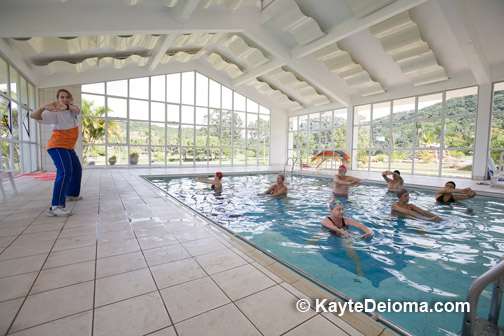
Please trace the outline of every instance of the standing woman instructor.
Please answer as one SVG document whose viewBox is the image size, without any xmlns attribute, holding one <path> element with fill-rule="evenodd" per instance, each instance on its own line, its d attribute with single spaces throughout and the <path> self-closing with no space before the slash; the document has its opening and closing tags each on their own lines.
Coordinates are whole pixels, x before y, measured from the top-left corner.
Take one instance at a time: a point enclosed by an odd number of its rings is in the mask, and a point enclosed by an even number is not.
<svg viewBox="0 0 504 336">
<path fill-rule="evenodd" d="M 77 116 L 80 112 L 80 108 L 73 103 L 73 98 L 70 92 L 64 89 L 60 89 L 57 93 L 57 101 L 45 105 L 33 111 L 30 115 L 31 118 L 35 119 L 41 124 L 51 124 L 53 131 L 46 148 L 48 153 L 52 158 L 57 170 L 53 193 L 52 203 L 47 214 L 49 216 L 68 216 L 72 215 L 71 211 L 65 209 L 65 204 L 68 195 L 68 200 L 75 201 L 82 199 L 79 195 L 81 186 L 82 168 L 78 157 L 74 149 L 79 135 L 78 122 Z"/>
</svg>

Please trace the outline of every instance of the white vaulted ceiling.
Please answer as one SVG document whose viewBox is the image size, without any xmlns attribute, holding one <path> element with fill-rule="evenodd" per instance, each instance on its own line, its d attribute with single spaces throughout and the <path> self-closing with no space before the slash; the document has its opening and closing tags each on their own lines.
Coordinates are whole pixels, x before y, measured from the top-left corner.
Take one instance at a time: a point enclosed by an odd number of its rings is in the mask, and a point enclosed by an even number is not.
<svg viewBox="0 0 504 336">
<path fill-rule="evenodd" d="M 275 110 L 281 109 L 289 113 L 345 107 L 351 105 L 472 85 L 485 84 L 504 79 L 504 44 L 500 35 L 504 32 L 504 0 L 273 0 L 266 1 L 244 0 L 4 0 L 0 4 L 0 51 L 38 86 L 43 87 L 87 83 L 191 70 L 197 70 Z"/>
</svg>

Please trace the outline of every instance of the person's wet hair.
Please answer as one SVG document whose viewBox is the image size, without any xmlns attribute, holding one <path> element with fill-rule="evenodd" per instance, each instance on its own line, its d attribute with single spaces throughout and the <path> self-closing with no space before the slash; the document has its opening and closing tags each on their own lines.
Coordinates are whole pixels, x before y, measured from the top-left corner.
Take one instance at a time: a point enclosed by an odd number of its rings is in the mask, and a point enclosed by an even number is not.
<svg viewBox="0 0 504 336">
<path fill-rule="evenodd" d="M 398 174 L 399 175 L 400 175 L 400 171 L 398 170 L 394 170 L 394 172 Z"/>
<path fill-rule="evenodd" d="M 286 175 L 282 174 L 277 175 L 282 178 L 282 181 L 285 181 L 285 176 Z"/>
<path fill-rule="evenodd" d="M 445 183 L 448 184 L 449 183 L 453 185 L 453 188 L 456 188 L 456 186 L 455 182 L 451 181 L 449 181 Z"/>
<path fill-rule="evenodd" d="M 402 197 L 405 194 L 409 192 L 404 188 L 400 188 L 396 190 L 396 194 L 398 198 Z"/>
</svg>

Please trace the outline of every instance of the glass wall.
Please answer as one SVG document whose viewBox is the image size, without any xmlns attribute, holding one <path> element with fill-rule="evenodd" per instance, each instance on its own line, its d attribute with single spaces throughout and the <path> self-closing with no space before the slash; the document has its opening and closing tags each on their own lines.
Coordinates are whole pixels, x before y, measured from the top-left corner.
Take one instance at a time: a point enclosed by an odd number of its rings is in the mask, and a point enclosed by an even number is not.
<svg viewBox="0 0 504 336">
<path fill-rule="evenodd" d="M 337 160 L 327 160 L 322 162 L 316 159 L 312 160 L 315 155 L 325 150 L 336 150 L 345 151 L 346 145 L 347 108 L 313 113 L 312 114 L 289 117 L 288 148 L 288 157 L 299 158 L 303 164 L 310 164 L 316 166 L 321 163 L 320 168 L 333 168 L 341 163 Z"/>
<path fill-rule="evenodd" d="M 500 161 L 500 156 L 504 151 L 504 82 L 499 83 L 495 83 L 493 90 L 492 115 L 491 129 L 490 142 L 490 156 L 494 161 L 497 167 Z M 504 164 L 504 156 L 503 158 L 503 166 Z"/>
<path fill-rule="evenodd" d="M 37 170 L 36 121 L 29 118 L 29 115 L 36 105 L 35 98 L 35 88 L 19 71 L 0 56 L 0 97 L 1 131 L 0 139 L 1 147 L 1 157 L 9 160 L 11 168 L 14 168 L 17 172 L 28 173 Z"/>
<path fill-rule="evenodd" d="M 478 90 L 476 86 L 462 89 L 365 105 L 354 107 L 354 119 L 353 146 L 354 168 L 361 170 L 378 171 L 399 169 L 403 173 L 412 174 L 471 178 L 472 172 Z"/>
<path fill-rule="evenodd" d="M 197 72 L 192 71 L 180 73 L 82 85 L 83 125 L 83 164 L 111 165 L 176 166 L 243 165 L 269 165 L 270 127 L 270 110 Z"/>
</svg>

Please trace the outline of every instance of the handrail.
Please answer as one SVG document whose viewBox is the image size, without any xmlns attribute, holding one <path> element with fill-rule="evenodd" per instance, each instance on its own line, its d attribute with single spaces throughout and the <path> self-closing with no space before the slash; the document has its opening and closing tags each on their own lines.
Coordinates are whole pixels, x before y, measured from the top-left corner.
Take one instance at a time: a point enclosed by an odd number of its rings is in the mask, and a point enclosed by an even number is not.
<svg viewBox="0 0 504 336">
<path fill-rule="evenodd" d="M 296 163 L 299 159 L 300 164 L 300 168 L 302 171 L 302 162 L 301 158 L 288 157 L 284 165 L 283 172 L 285 175 L 286 167 L 290 161 L 288 160 L 292 160 L 292 165 L 291 174 L 292 174 Z"/>
<path fill-rule="evenodd" d="M 502 290 L 504 274 L 504 257 L 502 257 L 498 264 L 483 274 L 475 280 L 469 288 L 466 300 L 469 304 L 470 311 L 466 311 L 464 315 L 461 336 L 473 336 L 475 327 L 477 306 L 480 294 L 488 285 L 495 281 L 492 293 L 492 298 L 489 315 L 489 322 L 497 324 L 500 308 L 500 301 L 502 298 Z"/>
</svg>

